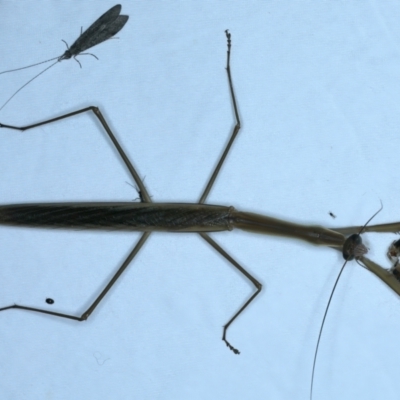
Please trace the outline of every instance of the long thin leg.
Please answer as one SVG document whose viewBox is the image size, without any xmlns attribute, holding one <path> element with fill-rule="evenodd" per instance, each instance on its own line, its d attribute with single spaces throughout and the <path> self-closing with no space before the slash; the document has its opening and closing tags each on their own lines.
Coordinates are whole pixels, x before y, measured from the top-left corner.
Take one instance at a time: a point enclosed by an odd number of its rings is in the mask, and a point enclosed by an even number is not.
<svg viewBox="0 0 400 400">
<path fill-rule="evenodd" d="M 230 64 L 231 42 L 231 34 L 226 30 L 227 43 L 228 47 L 227 54 L 227 64 L 226 69 L 228 77 L 230 91 L 235 114 L 236 124 L 233 129 L 231 137 L 216 167 L 199 201 L 200 204 L 204 203 L 209 193 L 220 170 L 231 147 L 241 127 L 240 122 L 237 105 L 234 92 L 231 75 Z"/>
<path fill-rule="evenodd" d="M 200 236 L 216 250 L 224 257 L 252 282 L 256 288 L 256 291 L 251 296 L 244 304 L 223 327 L 223 334 L 222 339 L 230 349 L 236 354 L 240 354 L 239 350 L 238 350 L 231 345 L 226 338 L 226 334 L 229 327 L 233 322 L 246 308 L 255 298 L 262 290 L 262 284 L 256 279 L 247 271 L 241 266 L 226 252 L 214 241 L 205 233 L 199 233 Z"/>
<path fill-rule="evenodd" d="M 368 226 L 365 227 L 364 232 L 379 232 L 396 233 L 400 232 L 400 222 L 396 222 L 394 223 L 380 224 Z M 363 227 L 361 226 L 354 226 L 350 227 L 338 228 L 333 228 L 333 231 L 334 230 L 341 233 L 345 235 L 347 234 L 351 234 L 356 233 Z"/>
<path fill-rule="evenodd" d="M 129 264 L 139 251 L 149 236 L 151 232 L 145 232 L 141 237 L 131 252 L 121 266 L 108 283 L 91 305 L 81 316 L 77 316 L 73 315 L 55 312 L 37 308 L 20 305 L 15 304 L 10 306 L 0 308 L 0 311 L 11 309 L 19 309 L 47 314 L 55 316 L 74 320 L 79 321 L 86 321 L 98 305 L 118 279 L 125 270 Z"/>
<path fill-rule="evenodd" d="M 13 129 L 21 131 L 25 131 L 36 127 L 44 125 L 74 116 L 88 111 L 92 111 L 104 128 L 114 145 L 132 176 L 139 187 L 142 195 L 145 202 L 152 202 L 150 197 L 142 181 L 120 145 L 112 132 L 100 110 L 96 107 L 90 106 L 61 116 L 40 122 L 35 124 L 19 127 L 8 125 L 0 123 L 0 128 L 6 128 Z"/>
</svg>

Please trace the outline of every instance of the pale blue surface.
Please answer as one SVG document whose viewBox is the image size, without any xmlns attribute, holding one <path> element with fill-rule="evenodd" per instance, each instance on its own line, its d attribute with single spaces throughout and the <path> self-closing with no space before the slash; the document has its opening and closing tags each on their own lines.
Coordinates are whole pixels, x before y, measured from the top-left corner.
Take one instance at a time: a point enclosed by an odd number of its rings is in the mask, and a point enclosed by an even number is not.
<svg viewBox="0 0 400 400">
<path fill-rule="evenodd" d="M 22 91 L 0 113 L 1 123 L 25 125 L 90 105 L 99 105 L 147 185 L 154 201 L 196 201 L 231 131 L 233 118 L 225 72 L 226 40 L 223 31 L 229 27 L 233 39 L 232 68 L 243 128 L 208 201 L 300 222 L 334 226 L 362 224 L 379 208 L 379 198 L 385 206 L 375 223 L 400 220 L 398 193 L 398 140 L 400 132 L 400 3 L 371 1 L 156 2 L 132 1 L 123 5 L 123 13 L 131 16 L 118 38 L 89 50 L 99 57 L 81 56 L 82 70 L 74 60 L 63 61 Z M 154 234 L 113 291 L 85 324 L 19 311 L 0 312 L 0 398 L 5 399 L 304 399 L 308 398 L 313 355 L 324 308 L 342 261 L 338 253 L 294 241 L 233 232 L 212 236 L 265 285 L 263 293 L 230 329 L 229 338 L 243 353 L 235 357 L 221 342 L 222 326 L 253 288 L 196 235 Z M 85 116 L 22 134 L 7 130 L 0 131 L 0 204 L 48 201 L 129 201 L 137 197 L 128 175 L 91 116 Z M 398 399 L 400 300 L 369 273 L 355 264 L 348 265 L 334 298 L 322 338 L 315 380 L 315 399 Z M 136 239 L 136 234 L 69 232 L 0 228 L 0 305 L 18 303 L 46 308 L 45 297 L 55 298 L 52 310 L 81 313 L 126 255 Z M 61 38 L 72 44 L 78 34 L 115 3 L 107 1 L 44 1 L 26 2 L 2 1 L 0 5 L 0 70 L 15 68 L 60 55 L 66 50 Z M 0 76 L 0 104 L 41 68 Z M 396 235 L 366 235 L 372 258 L 389 267 L 384 251 Z"/>
</svg>

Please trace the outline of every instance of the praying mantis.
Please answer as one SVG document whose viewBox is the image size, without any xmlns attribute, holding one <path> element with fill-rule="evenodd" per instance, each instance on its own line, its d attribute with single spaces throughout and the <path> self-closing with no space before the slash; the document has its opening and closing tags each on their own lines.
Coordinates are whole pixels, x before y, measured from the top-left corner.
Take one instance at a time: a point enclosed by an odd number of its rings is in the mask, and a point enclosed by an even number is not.
<svg viewBox="0 0 400 400">
<path fill-rule="evenodd" d="M 360 221 L 359 226 L 363 224 L 362 223 L 365 221 Z M 245 260 L 244 261 L 244 262 L 247 266 L 247 261 Z M 263 260 L 263 265 L 266 261 L 267 260 Z M 143 172 L 146 173 L 145 169 L 143 169 Z M 267 287 L 268 286 L 268 282 L 266 282 Z M 250 268 L 252 267 L 251 265 Z M 241 137 L 242 139 L 242 136 Z M 253 307 L 254 309 L 254 306 Z"/>
</svg>

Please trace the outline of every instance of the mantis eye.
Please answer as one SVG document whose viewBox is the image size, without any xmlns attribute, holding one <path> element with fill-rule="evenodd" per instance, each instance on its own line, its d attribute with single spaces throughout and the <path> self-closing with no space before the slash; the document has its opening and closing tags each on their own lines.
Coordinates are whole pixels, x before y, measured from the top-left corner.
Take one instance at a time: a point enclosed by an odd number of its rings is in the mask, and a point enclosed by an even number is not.
<svg viewBox="0 0 400 400">
<path fill-rule="evenodd" d="M 343 246 L 343 256 L 346 261 L 350 261 L 354 259 L 355 258 L 357 259 L 361 257 L 368 252 L 368 250 L 366 246 L 362 244 L 362 239 L 360 235 L 361 234 L 353 234 L 347 238 Z"/>
<path fill-rule="evenodd" d="M 399 258 L 400 252 L 400 240 L 396 240 L 398 241 L 393 241 L 393 242 L 390 246 L 387 255 L 389 258 L 390 259 L 395 261 Z"/>
</svg>

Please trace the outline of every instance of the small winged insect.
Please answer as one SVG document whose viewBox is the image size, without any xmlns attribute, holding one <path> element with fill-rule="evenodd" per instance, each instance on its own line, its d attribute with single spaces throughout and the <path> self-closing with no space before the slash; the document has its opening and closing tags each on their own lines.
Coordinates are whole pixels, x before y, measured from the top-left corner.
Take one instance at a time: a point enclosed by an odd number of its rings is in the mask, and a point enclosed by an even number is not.
<svg viewBox="0 0 400 400">
<path fill-rule="evenodd" d="M 63 40 L 67 47 L 67 50 L 60 56 L 44 61 L 19 68 L 0 72 L 0 74 L 22 70 L 28 68 L 55 60 L 55 62 L 43 70 L 32 78 L 21 87 L 1 106 L 0 110 L 2 110 L 22 89 L 39 76 L 59 62 L 73 58 L 77 61 L 81 68 L 82 66 L 76 57 L 79 55 L 90 55 L 98 59 L 93 53 L 84 53 L 84 51 L 101 43 L 111 38 L 121 30 L 129 19 L 129 16 L 125 15 L 120 15 L 121 9 L 121 5 L 117 4 L 111 8 L 93 23 L 88 29 L 81 33 L 81 34 L 73 44 L 69 47 L 67 43 Z"/>
<path fill-rule="evenodd" d="M 329 214 L 331 217 L 335 219 L 336 217 L 336 215 L 334 213 L 330 212 L 329 213 Z"/>
<path fill-rule="evenodd" d="M 147 200 L 145 198 L 144 194 L 140 188 L 131 184 L 128 182 L 126 182 L 127 184 L 131 186 L 136 190 L 139 197 L 133 199 L 133 201 L 140 200 L 140 202 L 147 202 Z M 144 178 L 143 181 L 144 183 Z M 150 197 L 152 197 L 151 195 Z"/>
</svg>

